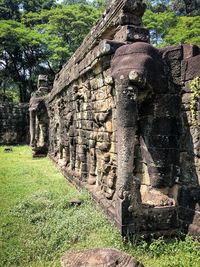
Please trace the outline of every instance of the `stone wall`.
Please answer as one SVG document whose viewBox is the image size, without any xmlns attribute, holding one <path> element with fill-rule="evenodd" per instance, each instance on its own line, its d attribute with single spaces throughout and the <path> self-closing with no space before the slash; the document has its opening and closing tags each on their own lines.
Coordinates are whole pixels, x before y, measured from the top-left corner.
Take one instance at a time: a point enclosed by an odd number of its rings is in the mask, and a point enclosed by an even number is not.
<svg viewBox="0 0 200 267">
<path fill-rule="evenodd" d="M 186 45 L 183 50 L 184 58 L 181 63 L 181 79 L 182 83 L 181 90 L 181 109 L 180 116 L 182 128 L 179 150 L 179 157 L 181 174 L 179 180 L 179 199 L 180 206 L 179 210 L 180 220 L 184 222 L 192 233 L 199 232 L 200 222 L 200 147 L 200 81 L 197 82 L 198 85 L 193 92 L 191 84 L 195 77 L 200 77 L 200 50 L 196 46 Z M 197 97 L 194 97 L 196 93 Z"/>
<path fill-rule="evenodd" d="M 16 104 L 8 102 L 1 102 L 0 105 L 0 145 L 7 145 L 24 144 L 28 144 L 29 142 L 29 116 L 28 109 L 29 105 L 27 104 Z"/>
<path fill-rule="evenodd" d="M 196 76 L 200 76 L 199 59 L 200 55 L 198 46 L 184 45 L 162 49 L 156 49 L 149 44 L 149 32 L 143 28 L 141 18 L 145 10 L 145 6 L 142 1 L 121 0 L 114 2 L 85 39 L 83 43 L 70 60 L 62 69 L 55 79 L 52 91 L 48 93 L 47 78 L 43 76 L 39 77 L 38 90 L 31 100 L 30 105 L 31 129 L 31 141 L 34 156 L 40 156 L 48 154 L 58 165 L 63 173 L 71 182 L 80 187 L 86 187 L 91 193 L 96 202 L 100 204 L 106 212 L 119 228 L 123 235 L 140 232 L 147 235 L 152 232 L 162 235 L 174 233 L 181 225 L 195 232 L 199 232 L 199 184 L 200 180 L 199 159 L 199 98 L 195 104 L 195 122 L 191 117 L 192 112 L 190 102 L 193 95 L 189 84 Z"/>
</svg>

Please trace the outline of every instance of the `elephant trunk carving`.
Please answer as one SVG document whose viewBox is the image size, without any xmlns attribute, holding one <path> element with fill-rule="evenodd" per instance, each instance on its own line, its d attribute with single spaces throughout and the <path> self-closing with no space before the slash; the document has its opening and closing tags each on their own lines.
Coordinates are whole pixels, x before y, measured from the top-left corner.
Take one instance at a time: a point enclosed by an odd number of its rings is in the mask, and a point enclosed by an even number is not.
<svg viewBox="0 0 200 267">
<path fill-rule="evenodd" d="M 159 75 L 161 71 L 161 66 L 159 59 L 158 51 L 147 43 L 136 43 L 131 45 L 126 45 L 118 49 L 116 52 L 112 62 L 112 75 L 115 81 L 116 95 L 117 125 L 117 144 L 118 162 L 116 192 L 116 207 L 118 220 L 121 225 L 128 221 L 131 216 L 135 218 L 134 222 L 135 224 L 134 228 L 136 229 L 138 224 L 137 219 L 141 213 L 141 207 L 142 203 L 140 189 L 140 185 L 141 181 L 134 175 L 134 165 L 135 147 L 136 133 L 138 129 L 138 125 L 139 117 L 138 113 L 140 102 L 141 90 L 145 98 L 150 91 L 154 90 L 164 90 L 165 87 L 162 84 L 162 79 L 160 79 Z M 158 76 L 154 74 L 157 72 Z M 158 72 L 157 68 L 160 69 Z"/>
<path fill-rule="evenodd" d="M 117 176 L 118 177 L 116 186 L 117 202 L 117 215 L 119 222 L 123 225 L 123 221 L 131 216 L 133 210 L 138 213 L 140 204 L 140 193 L 136 184 L 138 185 L 137 178 L 133 176 L 134 166 L 135 137 L 137 126 L 137 98 L 138 90 L 137 86 L 131 84 L 129 80 L 123 77 L 115 80 L 116 92 L 117 102 L 116 100 L 117 114 L 117 146 L 118 158 L 117 163 L 118 167 Z M 124 214 L 123 219 L 121 214 Z"/>
</svg>

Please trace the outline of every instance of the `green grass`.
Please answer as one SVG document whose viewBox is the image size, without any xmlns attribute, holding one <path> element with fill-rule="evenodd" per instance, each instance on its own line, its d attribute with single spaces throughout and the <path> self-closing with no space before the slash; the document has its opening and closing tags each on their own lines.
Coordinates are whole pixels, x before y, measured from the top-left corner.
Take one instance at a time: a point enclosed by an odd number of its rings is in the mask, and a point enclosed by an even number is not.
<svg viewBox="0 0 200 267">
<path fill-rule="evenodd" d="M 198 244 L 188 236 L 184 239 L 164 240 L 161 238 L 148 243 L 143 240 L 123 243 L 123 242 L 116 228 L 108 222 L 102 212 L 94 208 L 89 196 L 85 191 L 79 192 L 67 182 L 48 158 L 32 160 L 30 148 L 26 146 L 20 146 L 18 147 L 13 147 L 13 152 L 7 153 L 3 152 L 4 147 L 0 147 L 0 193 L 1 197 L 0 206 L 1 243 L 0 248 L 0 267 L 14 266 L 33 267 L 60 266 L 60 258 L 65 251 L 75 249 L 105 247 L 110 247 L 120 249 L 129 253 L 142 262 L 147 267 L 183 267 L 199 267 L 200 257 Z M 83 200 L 83 204 L 77 207 L 73 207 L 69 205 L 70 198 L 79 198 Z"/>
</svg>

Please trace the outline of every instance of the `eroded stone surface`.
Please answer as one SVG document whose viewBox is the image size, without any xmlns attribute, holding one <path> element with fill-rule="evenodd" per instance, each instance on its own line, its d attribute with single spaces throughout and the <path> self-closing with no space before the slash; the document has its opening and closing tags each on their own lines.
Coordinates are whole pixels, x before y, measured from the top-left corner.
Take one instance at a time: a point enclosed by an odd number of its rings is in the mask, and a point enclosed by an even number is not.
<svg viewBox="0 0 200 267">
<path fill-rule="evenodd" d="M 28 109 L 29 105 L 27 104 L 16 104 L 7 102 L 3 102 L 1 103 L 0 104 L 0 145 L 9 145 L 24 144 L 28 144 L 29 142 L 29 118 Z"/>
<path fill-rule="evenodd" d="M 115 267 L 143 267 L 143 265 L 136 260 L 134 258 L 127 254 L 114 249 L 93 249 L 89 250 L 75 251 L 65 253 L 63 257 L 61 259 L 61 263 L 62 267 Z"/>
</svg>

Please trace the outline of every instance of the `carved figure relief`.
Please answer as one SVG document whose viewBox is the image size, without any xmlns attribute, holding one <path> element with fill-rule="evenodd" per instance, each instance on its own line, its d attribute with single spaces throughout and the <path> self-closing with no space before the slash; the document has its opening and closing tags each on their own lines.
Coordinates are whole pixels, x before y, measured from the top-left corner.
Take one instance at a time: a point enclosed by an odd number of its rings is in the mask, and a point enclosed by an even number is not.
<svg viewBox="0 0 200 267">
<path fill-rule="evenodd" d="M 41 155 L 46 155 L 48 151 L 49 141 L 49 117 L 47 109 L 45 103 L 45 96 L 47 95 L 48 91 L 48 85 L 47 76 L 43 75 L 40 75 L 38 79 L 38 89 L 32 96 L 30 102 L 30 109 L 29 107 L 30 115 L 30 143 L 33 149 L 33 156 L 38 155 L 43 156 Z"/>
</svg>

